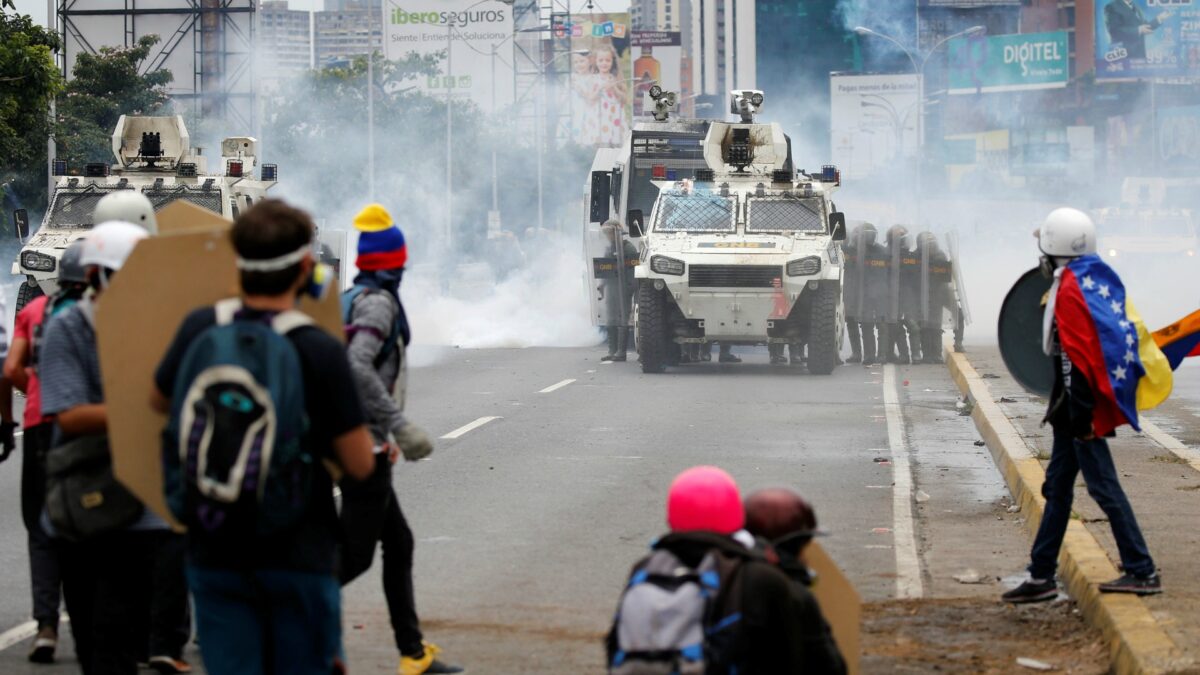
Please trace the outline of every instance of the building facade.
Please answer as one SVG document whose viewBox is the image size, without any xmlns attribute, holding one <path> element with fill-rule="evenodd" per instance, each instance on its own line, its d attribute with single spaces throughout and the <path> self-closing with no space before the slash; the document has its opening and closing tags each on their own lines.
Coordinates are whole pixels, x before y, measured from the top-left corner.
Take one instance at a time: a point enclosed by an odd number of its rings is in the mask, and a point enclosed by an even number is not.
<svg viewBox="0 0 1200 675">
<path fill-rule="evenodd" d="M 268 0 L 260 5 L 259 18 L 258 48 L 262 59 L 262 80 L 283 79 L 297 75 L 312 68 L 312 12 L 290 9 L 286 0 Z"/>
<path fill-rule="evenodd" d="M 381 10 L 377 8 L 354 6 L 343 10 L 335 10 L 316 12 L 314 16 L 314 41 L 315 63 L 318 68 L 347 61 L 355 57 L 383 51 L 383 31 Z"/>
</svg>

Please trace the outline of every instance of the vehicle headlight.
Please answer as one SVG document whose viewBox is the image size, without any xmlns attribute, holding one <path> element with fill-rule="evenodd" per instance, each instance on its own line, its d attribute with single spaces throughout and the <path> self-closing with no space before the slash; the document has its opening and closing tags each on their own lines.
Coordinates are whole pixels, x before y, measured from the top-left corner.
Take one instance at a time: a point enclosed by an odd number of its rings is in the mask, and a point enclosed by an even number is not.
<svg viewBox="0 0 1200 675">
<path fill-rule="evenodd" d="M 680 276 L 684 274 L 686 264 L 682 261 L 668 257 L 659 255 L 656 255 L 651 257 L 650 266 L 653 271 L 662 274 Z"/>
<path fill-rule="evenodd" d="M 809 276 L 817 274 L 821 269 L 821 259 L 817 256 L 811 256 L 793 260 L 788 262 L 786 266 L 786 272 L 788 276 Z"/>
<path fill-rule="evenodd" d="M 21 266 L 29 270 L 35 271 L 50 272 L 54 271 L 56 267 L 56 258 L 34 251 L 27 251 L 21 254 Z"/>
</svg>

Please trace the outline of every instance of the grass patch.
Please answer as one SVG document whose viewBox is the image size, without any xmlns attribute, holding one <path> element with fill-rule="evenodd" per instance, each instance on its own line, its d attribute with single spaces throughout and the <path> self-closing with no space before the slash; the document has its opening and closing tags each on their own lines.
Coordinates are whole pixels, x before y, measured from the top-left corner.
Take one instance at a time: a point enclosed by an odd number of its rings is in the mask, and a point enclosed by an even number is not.
<svg viewBox="0 0 1200 675">
<path fill-rule="evenodd" d="M 1166 454 L 1162 455 L 1157 455 L 1152 457 L 1149 461 L 1169 464 L 1173 464 L 1184 465 L 1190 463 L 1185 459 L 1173 454 Z"/>
</svg>

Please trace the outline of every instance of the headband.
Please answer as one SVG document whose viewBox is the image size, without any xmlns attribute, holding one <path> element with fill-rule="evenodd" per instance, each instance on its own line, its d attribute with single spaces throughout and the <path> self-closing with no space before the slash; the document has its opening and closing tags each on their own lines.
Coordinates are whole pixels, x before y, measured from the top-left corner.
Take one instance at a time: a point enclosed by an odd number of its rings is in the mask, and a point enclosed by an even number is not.
<svg viewBox="0 0 1200 675">
<path fill-rule="evenodd" d="M 272 272 L 285 270 L 299 263 L 311 250 L 311 244 L 307 243 L 295 251 L 274 258 L 249 260 L 238 256 L 236 263 L 239 270 L 250 272 Z"/>
</svg>

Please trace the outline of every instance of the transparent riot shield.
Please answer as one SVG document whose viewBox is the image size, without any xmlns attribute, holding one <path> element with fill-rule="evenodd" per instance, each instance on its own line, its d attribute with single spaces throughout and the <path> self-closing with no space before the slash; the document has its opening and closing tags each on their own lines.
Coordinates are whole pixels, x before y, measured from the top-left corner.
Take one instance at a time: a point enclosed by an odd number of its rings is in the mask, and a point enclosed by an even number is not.
<svg viewBox="0 0 1200 675">
<path fill-rule="evenodd" d="M 953 282 L 953 265 L 946 253 L 939 246 L 936 236 L 929 232 L 923 232 L 917 238 L 917 255 L 919 259 L 918 304 L 917 318 L 923 328 L 953 328 L 957 325 L 958 315 L 954 299 Z"/>
<path fill-rule="evenodd" d="M 906 313 L 906 306 L 909 294 L 906 290 L 906 283 L 910 281 L 912 271 L 906 271 L 904 266 L 915 264 L 915 260 L 910 254 L 906 245 L 906 238 L 907 230 L 902 226 L 896 225 L 889 229 L 886 239 L 889 259 L 888 295 L 886 317 L 887 323 L 898 323 Z"/>
<path fill-rule="evenodd" d="M 957 232 L 948 232 L 946 236 L 947 249 L 949 256 L 955 304 L 956 323 L 960 326 L 972 323 L 967 291 L 963 280 L 959 241 Z"/>
<path fill-rule="evenodd" d="M 634 274 L 633 269 L 639 261 L 634 248 L 623 235 L 620 225 L 611 222 L 596 229 L 596 237 L 588 236 L 588 252 L 590 260 L 593 317 L 593 324 L 599 326 L 631 326 L 632 312 L 631 306 Z"/>
<path fill-rule="evenodd" d="M 351 262 L 347 255 L 347 232 L 343 230 L 330 229 L 322 227 L 317 230 L 317 251 L 319 262 L 332 266 L 337 278 L 339 291 L 348 287 L 352 281 Z"/>
<path fill-rule="evenodd" d="M 866 290 L 865 286 L 868 250 L 869 246 L 865 240 L 865 231 L 861 225 L 857 225 L 846 240 L 847 245 L 843 251 L 846 262 L 846 272 L 843 283 L 843 294 L 845 309 L 848 319 L 854 321 L 860 321 L 865 315 Z"/>
</svg>

